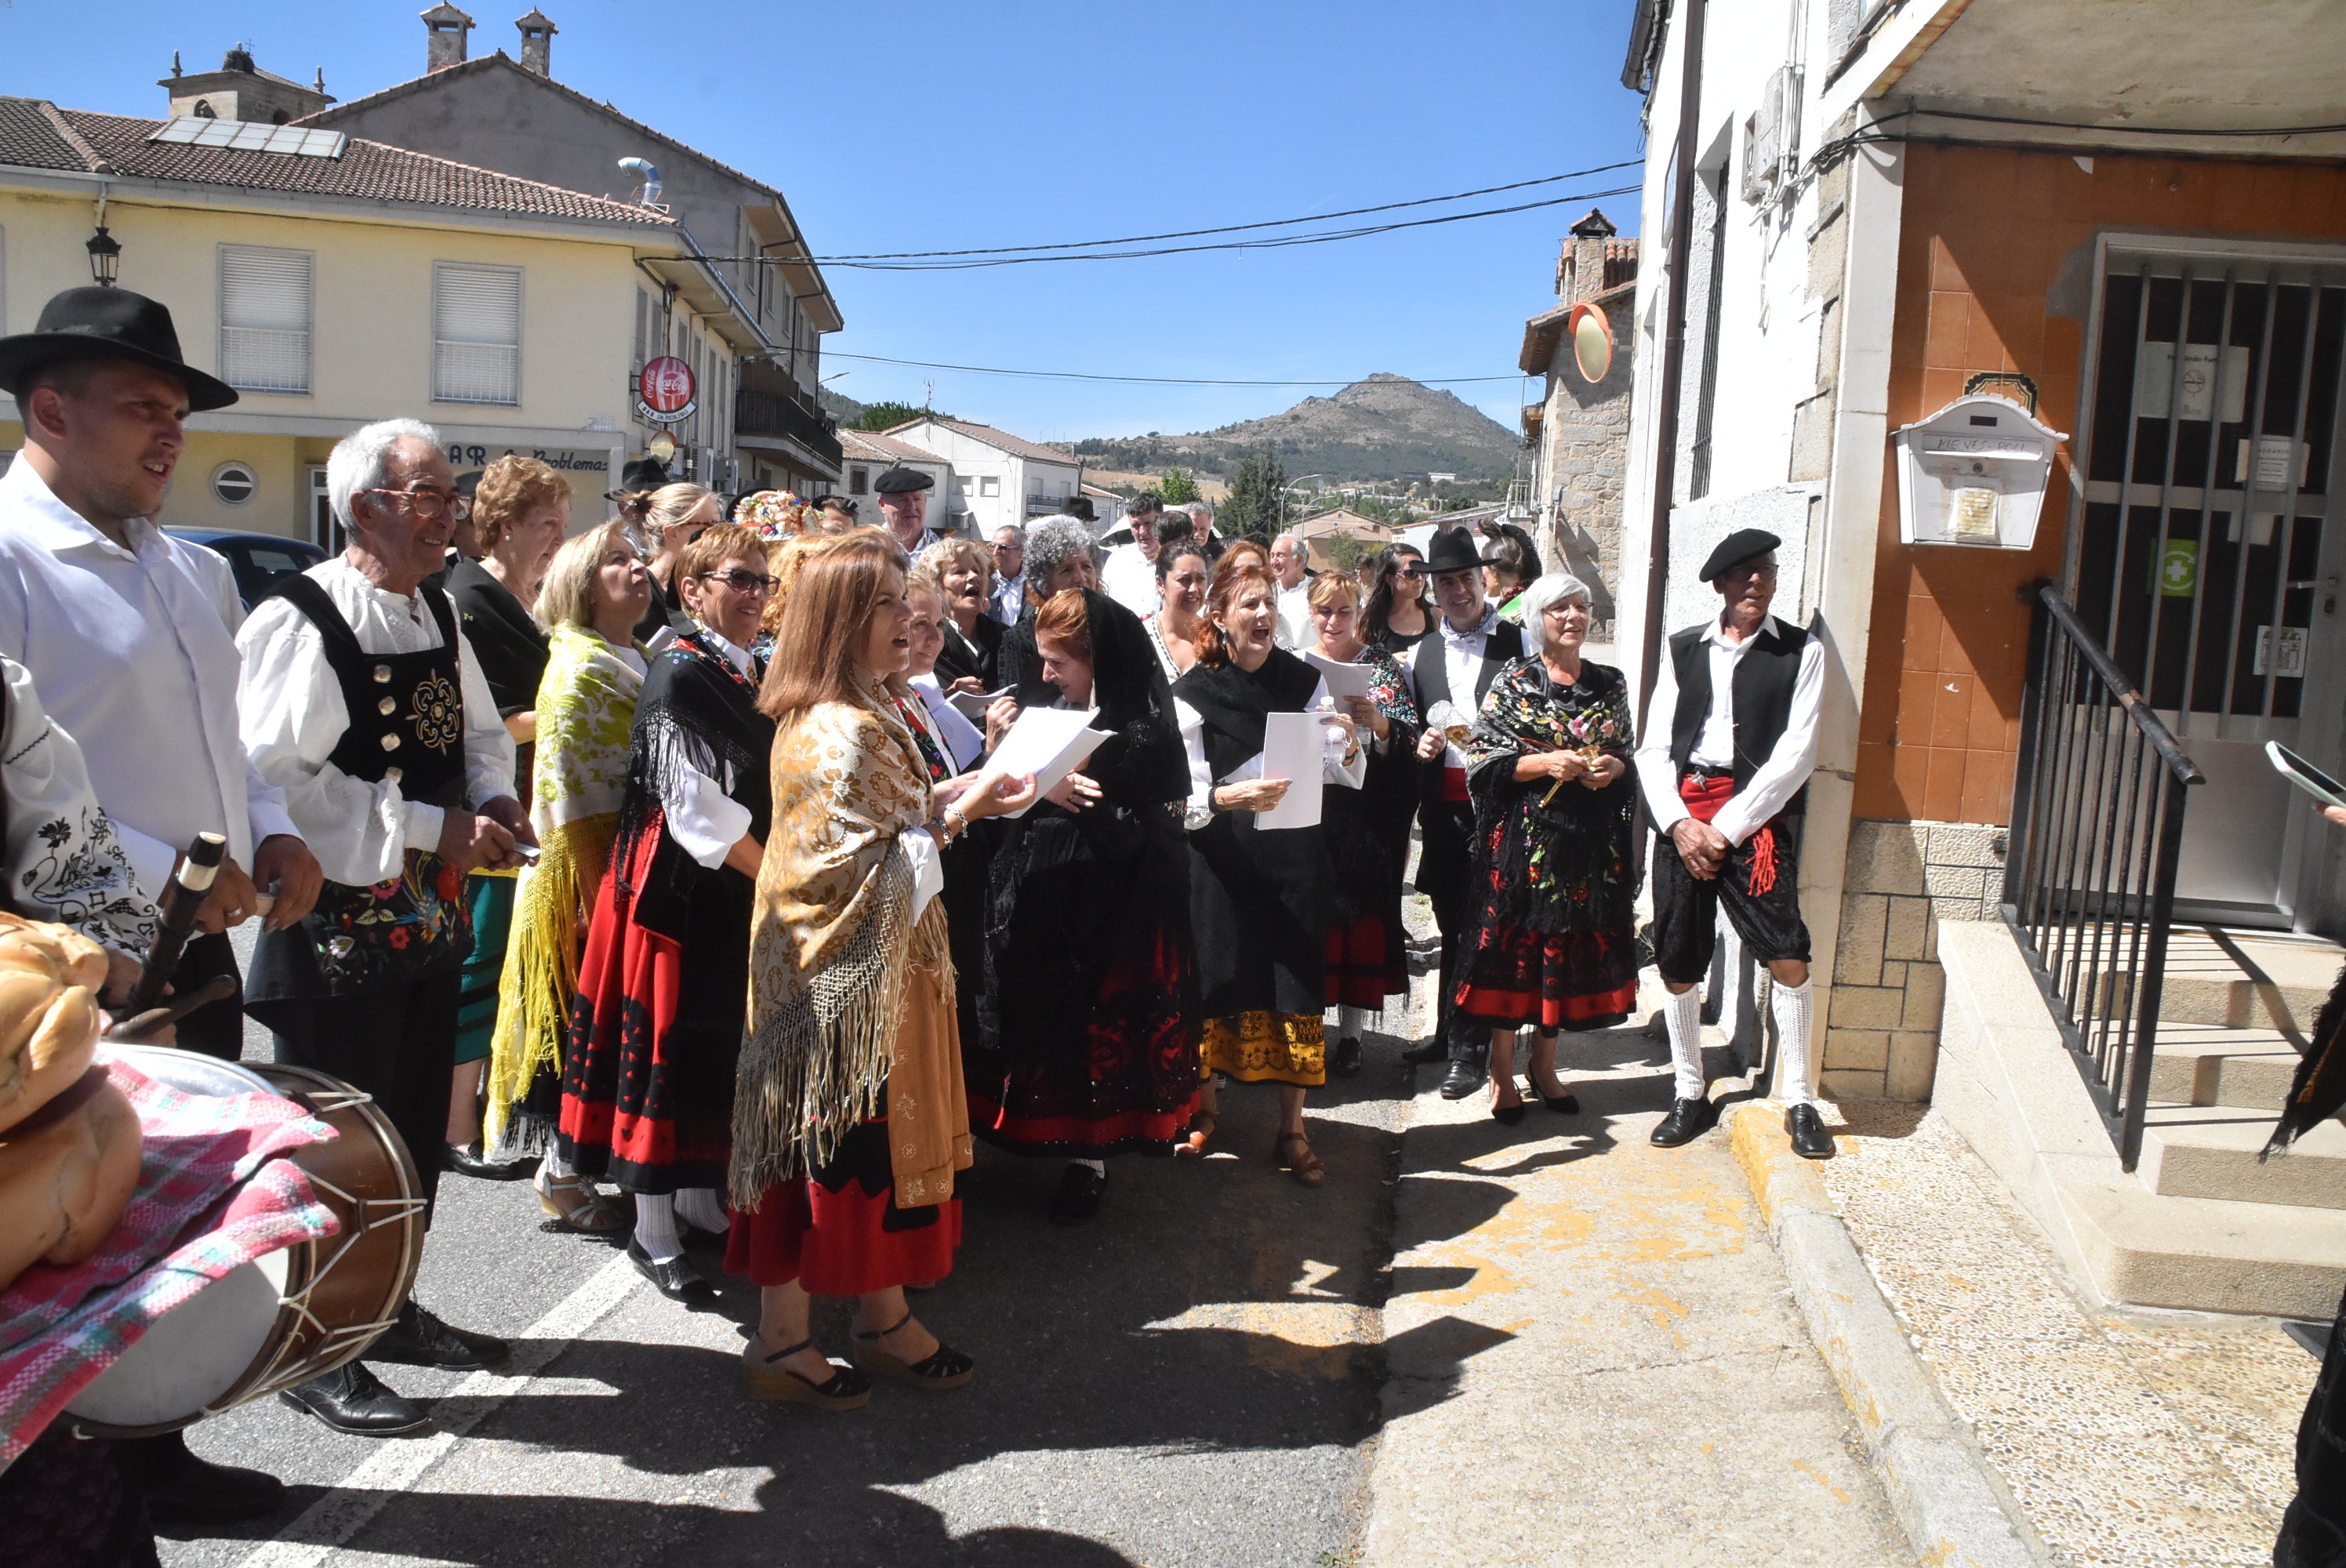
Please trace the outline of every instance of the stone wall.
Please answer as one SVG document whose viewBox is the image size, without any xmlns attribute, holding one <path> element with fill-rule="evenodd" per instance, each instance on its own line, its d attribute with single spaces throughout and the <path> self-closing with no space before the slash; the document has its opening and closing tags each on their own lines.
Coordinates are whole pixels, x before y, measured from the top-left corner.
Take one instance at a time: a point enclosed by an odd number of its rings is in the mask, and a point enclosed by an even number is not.
<svg viewBox="0 0 2346 1568">
<path fill-rule="evenodd" d="M 1937 958 L 1937 928 L 1942 921 L 1976 922 L 1999 919 L 2006 833 L 2002 828 L 1963 823 L 1861 820 L 1852 823 L 1840 920 L 1838 949 L 1818 1087 L 1830 1099 L 1883 1098 L 1920 1102 L 1929 1100 L 1935 1071 L 1944 981 Z"/>
<path fill-rule="evenodd" d="M 1622 506 L 1630 423 L 1629 367 L 1632 357 L 1626 344 L 1617 343 L 1613 371 L 1593 386 L 1569 368 L 1569 339 L 1560 345 L 1543 420 L 1539 501 L 1549 531 L 1545 547 L 1551 567 L 1561 566 L 1590 584 L 1593 591 L 1591 641 L 1614 642 L 1615 598 L 1619 586 Z M 1626 335 L 1617 323 L 1617 337 Z"/>
</svg>

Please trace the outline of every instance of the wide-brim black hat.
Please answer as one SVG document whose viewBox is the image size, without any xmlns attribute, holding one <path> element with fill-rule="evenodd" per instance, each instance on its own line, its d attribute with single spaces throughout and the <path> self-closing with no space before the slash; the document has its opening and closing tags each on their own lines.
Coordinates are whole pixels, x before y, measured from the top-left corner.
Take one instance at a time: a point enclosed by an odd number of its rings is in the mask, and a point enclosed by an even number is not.
<svg viewBox="0 0 2346 1568">
<path fill-rule="evenodd" d="M 622 467 L 619 483 L 615 490 L 607 494 L 606 499 L 617 500 L 623 495 L 657 490 L 672 483 L 664 463 L 655 458 L 644 457 L 627 462 Z"/>
<path fill-rule="evenodd" d="M 1424 569 L 1430 575 L 1465 570 L 1479 570 L 1484 563 L 1473 532 L 1464 527 L 1438 531 L 1431 541 L 1424 558 Z"/>
<path fill-rule="evenodd" d="M 896 494 L 933 488 L 934 482 L 933 477 L 925 473 L 901 466 L 893 466 L 882 473 L 873 483 L 873 491 L 879 494 Z"/>
<path fill-rule="evenodd" d="M 0 338 L 0 390 L 16 397 L 27 374 L 40 367 L 71 361 L 109 360 L 138 363 L 167 373 L 182 382 L 191 412 L 213 410 L 238 402 L 239 393 L 222 382 L 185 363 L 169 311 L 159 302 L 124 289 L 91 285 L 68 290 L 53 297 L 44 307 L 32 332 Z"/>
<path fill-rule="evenodd" d="M 1707 558 L 1699 573 L 1700 581 L 1711 583 L 1739 565 L 1778 548 L 1782 541 L 1773 534 L 1758 528 L 1745 528 L 1731 533 L 1718 545 Z"/>
</svg>

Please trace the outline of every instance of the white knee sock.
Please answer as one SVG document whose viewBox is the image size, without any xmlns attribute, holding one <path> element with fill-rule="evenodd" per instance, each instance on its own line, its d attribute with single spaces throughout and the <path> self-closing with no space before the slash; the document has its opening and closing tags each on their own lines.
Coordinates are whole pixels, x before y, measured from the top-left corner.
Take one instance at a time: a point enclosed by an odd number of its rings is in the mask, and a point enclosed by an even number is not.
<svg viewBox="0 0 2346 1568">
<path fill-rule="evenodd" d="M 1080 1158 L 1070 1160 L 1070 1165 L 1083 1166 L 1104 1177 L 1106 1171 L 1105 1161 Z"/>
<path fill-rule="evenodd" d="M 556 1146 L 548 1146 L 542 1159 L 541 1171 L 549 1180 L 567 1180 L 576 1175 L 575 1167 L 561 1156 Z"/>
<path fill-rule="evenodd" d="M 684 1250 L 676 1225 L 674 1200 L 670 1195 L 638 1194 L 636 1199 L 635 1239 L 652 1262 L 661 1262 L 681 1256 Z"/>
<path fill-rule="evenodd" d="M 714 1189 L 708 1187 L 682 1188 L 673 1195 L 676 1216 L 683 1222 L 704 1231 L 722 1233 L 729 1228 L 729 1219 Z"/>
<path fill-rule="evenodd" d="M 1706 1084 L 1702 1057 L 1699 1013 L 1700 1003 L 1699 992 L 1692 987 L 1682 993 L 1665 993 L 1664 1012 L 1672 1054 L 1675 1074 L 1674 1098 L 1697 1099 L 1704 1097 Z"/>
<path fill-rule="evenodd" d="M 1373 1014 L 1371 1009 L 1346 1004 L 1339 1006 L 1339 1039 L 1359 1040 L 1362 1037 L 1369 1021 Z"/>
<path fill-rule="evenodd" d="M 1795 988 L 1778 981 L 1771 984 L 1771 1013 L 1778 1035 L 1778 1064 L 1774 1087 L 1777 1097 L 1786 1107 L 1812 1103 L 1813 1092 L 1810 1068 L 1812 987 L 1807 981 Z"/>
</svg>

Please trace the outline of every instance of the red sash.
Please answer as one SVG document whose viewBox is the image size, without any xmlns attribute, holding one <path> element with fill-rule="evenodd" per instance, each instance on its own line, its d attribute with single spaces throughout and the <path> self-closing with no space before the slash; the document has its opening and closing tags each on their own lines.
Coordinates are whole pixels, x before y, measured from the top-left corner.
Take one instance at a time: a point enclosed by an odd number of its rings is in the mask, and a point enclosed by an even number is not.
<svg viewBox="0 0 2346 1568">
<path fill-rule="evenodd" d="M 1704 776 L 1689 774 L 1681 777 L 1678 790 L 1689 813 L 1696 820 L 1708 824 L 1736 791 L 1733 778 L 1728 775 Z M 1771 891 L 1776 882 L 1777 860 L 1772 823 L 1760 827 L 1749 840 L 1752 854 L 1747 887 L 1749 894 L 1756 897 Z"/>
</svg>

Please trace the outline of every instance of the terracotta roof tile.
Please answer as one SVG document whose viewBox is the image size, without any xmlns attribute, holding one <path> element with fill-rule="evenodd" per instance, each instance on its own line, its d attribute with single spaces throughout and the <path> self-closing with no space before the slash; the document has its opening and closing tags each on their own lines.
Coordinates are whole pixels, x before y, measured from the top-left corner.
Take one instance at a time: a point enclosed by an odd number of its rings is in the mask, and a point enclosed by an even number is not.
<svg viewBox="0 0 2346 1568">
<path fill-rule="evenodd" d="M 1015 455 L 1070 466 L 1079 466 L 1079 460 L 1068 453 L 1020 438 L 982 423 L 937 418 L 933 423 Z M 902 430 L 923 421 L 915 421 L 896 428 Z"/>
</svg>

